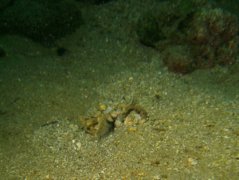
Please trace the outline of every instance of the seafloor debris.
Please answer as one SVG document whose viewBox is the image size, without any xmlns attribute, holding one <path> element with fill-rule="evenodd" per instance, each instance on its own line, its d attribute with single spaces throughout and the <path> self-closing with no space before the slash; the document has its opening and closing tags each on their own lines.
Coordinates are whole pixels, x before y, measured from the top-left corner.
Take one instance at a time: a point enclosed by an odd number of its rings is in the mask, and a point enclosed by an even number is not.
<svg viewBox="0 0 239 180">
<path fill-rule="evenodd" d="M 90 134 L 97 137 L 101 137 L 107 134 L 112 131 L 117 127 L 123 126 L 135 126 L 135 125 L 144 123 L 147 119 L 148 115 L 145 109 L 141 106 L 137 104 L 132 103 L 130 104 L 118 104 L 114 106 L 108 106 L 105 104 L 99 104 L 98 110 L 97 111 L 93 116 L 85 117 L 81 118 L 80 122 L 85 131 Z"/>
</svg>

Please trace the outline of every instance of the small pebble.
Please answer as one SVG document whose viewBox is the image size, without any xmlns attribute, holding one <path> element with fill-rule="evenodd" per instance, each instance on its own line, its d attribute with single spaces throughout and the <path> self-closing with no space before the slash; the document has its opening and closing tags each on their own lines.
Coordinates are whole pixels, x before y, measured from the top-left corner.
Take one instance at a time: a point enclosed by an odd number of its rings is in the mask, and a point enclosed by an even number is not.
<svg viewBox="0 0 239 180">
<path fill-rule="evenodd" d="M 73 132 L 76 132 L 78 130 L 78 126 L 74 124 L 70 124 L 69 127 Z"/>
<path fill-rule="evenodd" d="M 76 149 L 79 150 L 80 150 L 82 145 L 80 144 L 82 143 L 78 142 L 76 144 Z"/>
<path fill-rule="evenodd" d="M 198 164 L 197 160 L 192 158 L 188 158 L 188 161 L 187 159 L 188 163 L 189 166 L 194 166 Z"/>
</svg>

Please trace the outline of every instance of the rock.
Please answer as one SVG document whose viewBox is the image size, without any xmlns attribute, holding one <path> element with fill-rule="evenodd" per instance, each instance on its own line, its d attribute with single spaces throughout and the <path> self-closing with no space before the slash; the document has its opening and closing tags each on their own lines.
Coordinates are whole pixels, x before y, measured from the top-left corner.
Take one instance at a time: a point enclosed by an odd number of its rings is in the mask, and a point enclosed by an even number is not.
<svg viewBox="0 0 239 180">
<path fill-rule="evenodd" d="M 189 51 L 188 47 L 182 46 L 171 46 L 173 47 L 168 47 L 164 52 L 164 62 L 166 66 L 167 66 L 169 71 L 175 72 L 177 73 L 184 74 L 192 72 L 194 70 L 193 63 L 193 59 Z"/>
<path fill-rule="evenodd" d="M 161 6 L 150 12 L 143 15 L 138 21 L 137 32 L 139 39 L 139 41 L 145 45 L 152 47 L 161 52 L 163 52 L 163 61 L 170 71 L 183 74 L 189 73 L 197 69 L 213 68 L 216 65 L 229 65 L 235 63 L 238 52 L 239 38 L 238 36 L 239 28 L 238 20 L 236 16 L 219 8 L 212 7 L 212 6 L 209 2 L 202 0 L 194 0 L 192 1 L 183 0 L 172 2 L 162 2 Z"/>
<path fill-rule="evenodd" d="M 50 0 L 13 0 L 11 4 L 7 4 L 4 8 L 0 13 L 0 33 L 14 34 L 23 35 L 28 37 L 34 40 L 45 43 L 50 43 L 57 39 L 62 37 L 74 31 L 82 22 L 81 17 L 81 13 L 78 7 L 76 2 L 72 1 L 58 0 L 60 1 Z"/>
<path fill-rule="evenodd" d="M 80 120 L 81 125 L 85 130 L 88 133 L 96 137 L 102 137 L 108 134 L 113 131 L 116 127 L 117 128 L 124 126 L 130 126 L 139 125 L 144 123 L 148 117 L 148 115 L 144 108 L 137 104 L 119 104 L 113 107 L 100 103 L 99 105 L 100 111 L 97 111 L 95 114 L 88 117 L 85 117 Z M 103 108 L 100 107 L 102 106 Z"/>
<path fill-rule="evenodd" d="M 203 8 L 194 13 L 193 17 L 189 26 L 190 30 L 187 31 L 188 43 L 191 47 L 191 51 L 194 55 L 196 67 L 199 68 L 208 68 L 213 67 L 218 64 L 223 65 L 233 64 L 235 62 L 238 51 L 238 35 L 239 27 L 237 18 L 233 15 L 218 8 Z"/>
<path fill-rule="evenodd" d="M 3 57 L 7 56 L 6 55 L 6 53 L 4 49 L 0 47 L 0 58 Z"/>
</svg>

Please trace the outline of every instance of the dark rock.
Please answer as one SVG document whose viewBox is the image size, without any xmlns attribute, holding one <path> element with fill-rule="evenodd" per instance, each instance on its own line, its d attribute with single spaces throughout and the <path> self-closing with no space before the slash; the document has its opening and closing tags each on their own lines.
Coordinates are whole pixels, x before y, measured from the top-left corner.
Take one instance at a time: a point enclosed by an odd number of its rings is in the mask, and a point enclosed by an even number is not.
<svg viewBox="0 0 239 180">
<path fill-rule="evenodd" d="M 154 47 L 156 42 L 157 42 L 166 38 L 160 30 L 161 27 L 160 26 L 157 22 L 156 16 L 155 18 L 154 15 L 150 13 L 147 13 L 149 14 L 145 14 L 140 20 L 139 18 L 138 24 L 137 33 L 139 37 L 140 42 L 145 45 Z"/>
<path fill-rule="evenodd" d="M 190 53 L 189 48 L 184 46 L 171 46 L 166 49 L 163 54 L 164 56 L 164 62 L 168 69 L 170 71 L 182 74 L 186 74 L 191 72 L 194 70 L 194 66 L 191 54 Z"/>
<path fill-rule="evenodd" d="M 65 48 L 63 47 L 58 47 L 56 50 L 56 52 L 58 56 L 62 56 L 67 55 L 65 54 L 69 51 Z"/>
<path fill-rule="evenodd" d="M 9 7 L 13 5 L 16 0 L 0 0 L 0 11 L 4 10 Z"/>
<path fill-rule="evenodd" d="M 0 58 L 3 57 L 7 56 L 6 55 L 6 53 L 4 49 L 0 47 Z"/>
<path fill-rule="evenodd" d="M 16 0 L 11 2 L 10 4 L 10 0 L 4 7 L 5 7 L 0 13 L 0 33 L 8 33 L 22 35 L 26 36 L 34 40 L 41 42 L 52 42 L 57 39 L 64 36 L 69 33 L 73 32 L 82 22 L 81 17 L 81 13 L 79 9 L 74 1 L 58 0 L 60 1 L 50 0 Z"/>
<path fill-rule="evenodd" d="M 193 18 L 189 27 L 190 28 L 187 33 L 188 42 L 191 46 L 191 50 L 194 54 L 195 62 L 198 68 L 209 68 L 215 66 L 216 64 L 223 65 L 232 64 L 235 62 L 238 51 L 238 32 L 239 28 L 238 24 L 237 17 L 233 15 L 218 8 L 202 8 L 194 14 Z"/>
<path fill-rule="evenodd" d="M 236 60 L 238 52 L 238 43 L 239 45 L 238 37 L 239 27 L 237 17 L 219 8 L 216 8 L 204 0 L 192 0 L 194 1 L 181 0 L 174 3 L 170 2 L 163 3 L 158 9 L 144 15 L 138 20 L 137 32 L 140 42 L 145 45 L 153 47 L 164 54 L 164 62 L 170 71 L 178 73 L 186 73 L 191 72 L 196 69 L 209 68 L 213 67 L 216 65 L 226 65 L 233 64 Z M 187 47 L 186 49 L 181 47 Z"/>
</svg>

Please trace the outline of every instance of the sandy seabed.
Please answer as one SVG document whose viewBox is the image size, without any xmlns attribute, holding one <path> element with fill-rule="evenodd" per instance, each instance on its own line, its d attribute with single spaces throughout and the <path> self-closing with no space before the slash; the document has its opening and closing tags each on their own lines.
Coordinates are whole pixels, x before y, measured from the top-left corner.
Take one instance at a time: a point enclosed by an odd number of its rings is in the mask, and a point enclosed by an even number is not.
<svg viewBox="0 0 239 180">
<path fill-rule="evenodd" d="M 63 57 L 56 56 L 56 49 L 43 47 L 26 39 L 14 36 L 1 37 L 0 41 L 7 53 L 7 57 L 0 59 L 0 97 L 0 179 L 225 179 L 236 180 L 239 176 L 239 72 L 239 62 L 230 67 L 216 67 L 210 70 L 198 70 L 191 74 L 183 76 L 168 72 L 162 63 L 160 52 L 139 44 L 132 28 L 139 14 L 154 5 L 151 0 L 141 1 L 130 0 L 126 3 L 120 0 L 100 6 L 89 6 L 82 8 L 83 16 L 88 21 L 78 31 L 56 43 L 69 50 Z M 85 132 L 80 126 L 79 121 L 82 116 L 88 116 L 97 108 L 98 104 L 127 103 L 133 99 L 147 111 L 149 118 L 145 123 L 137 125 L 132 128 L 122 126 L 117 128 L 107 136 L 100 138 L 93 137 Z M 146 7 L 142 6 L 142 2 L 152 4 Z"/>
</svg>

